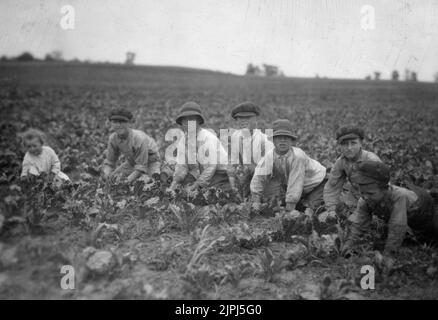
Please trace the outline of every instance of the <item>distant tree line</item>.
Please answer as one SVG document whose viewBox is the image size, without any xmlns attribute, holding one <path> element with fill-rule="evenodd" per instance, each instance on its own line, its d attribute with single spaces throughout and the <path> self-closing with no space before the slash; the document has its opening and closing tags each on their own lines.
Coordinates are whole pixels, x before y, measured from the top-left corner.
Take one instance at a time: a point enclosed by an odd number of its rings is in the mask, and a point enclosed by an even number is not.
<svg viewBox="0 0 438 320">
<path fill-rule="evenodd" d="M 418 81 L 416 72 L 406 69 L 405 70 L 405 81 L 410 82 L 416 82 Z M 364 78 L 367 80 L 373 80 L 377 81 L 381 79 L 381 74 L 378 70 L 374 72 L 374 77 L 370 76 L 372 75 L 368 75 Z M 391 72 L 391 78 L 389 78 L 393 81 L 399 81 L 400 77 L 399 71 L 395 70 Z M 438 82 L 438 72 L 435 81 Z"/>
<path fill-rule="evenodd" d="M 15 57 L 8 57 L 4 55 L 0 57 L 0 62 L 12 61 L 23 62 L 39 61 L 54 62 L 88 63 L 93 63 L 89 60 L 82 61 L 76 58 L 69 60 L 64 59 L 62 51 L 58 50 L 54 50 L 53 52 L 47 53 L 43 59 L 36 58 L 32 53 L 26 51 Z M 279 67 L 274 65 L 264 64 L 260 67 L 260 66 L 248 63 L 245 75 L 255 76 L 278 77 L 283 77 L 285 76 Z M 410 82 L 418 82 L 417 73 L 408 69 L 405 69 L 405 81 Z M 126 65 L 133 65 L 137 54 L 133 52 L 127 52 L 125 62 Z M 379 81 L 381 78 L 381 73 L 378 71 L 374 71 L 374 76 L 368 75 L 364 78 L 367 80 L 372 80 Z M 394 70 L 391 74 L 391 81 L 399 81 L 400 75 L 398 71 Z M 438 84 L 438 71 L 433 78 Z M 319 78 L 318 74 L 315 78 Z"/>
<path fill-rule="evenodd" d="M 17 56 L 9 57 L 4 55 L 0 57 L 0 62 L 14 61 L 19 62 L 45 61 L 48 62 L 60 62 L 83 63 L 103 63 L 101 62 L 95 62 L 88 60 L 82 61 L 76 58 L 69 60 L 64 59 L 63 52 L 59 50 L 55 50 L 46 54 L 43 59 L 37 58 L 31 53 L 26 51 Z M 136 55 L 134 52 L 127 52 L 126 57 L 125 64 L 129 65 L 133 65 Z M 102 62 L 105 63 L 110 63 L 108 62 Z"/>
<path fill-rule="evenodd" d="M 284 74 L 278 66 L 271 65 L 267 64 L 262 64 L 262 67 L 249 63 L 247 67 L 245 75 L 256 76 L 277 77 L 282 77 L 286 76 Z"/>
<path fill-rule="evenodd" d="M 46 54 L 44 58 L 42 59 L 36 57 L 31 53 L 26 51 L 17 56 L 9 57 L 8 57 L 4 55 L 0 57 L 0 61 L 9 61 L 28 62 L 37 61 L 58 62 L 88 62 L 86 61 L 81 61 L 78 59 L 73 59 L 69 61 L 68 61 L 64 59 L 62 51 L 56 50 Z"/>
</svg>

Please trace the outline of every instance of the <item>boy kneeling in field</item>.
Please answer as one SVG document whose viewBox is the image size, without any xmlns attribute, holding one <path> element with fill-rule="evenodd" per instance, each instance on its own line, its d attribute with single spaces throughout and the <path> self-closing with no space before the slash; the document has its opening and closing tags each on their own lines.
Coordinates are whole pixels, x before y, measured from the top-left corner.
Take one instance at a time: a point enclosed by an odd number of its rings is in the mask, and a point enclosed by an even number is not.
<svg viewBox="0 0 438 320">
<path fill-rule="evenodd" d="M 356 243 L 360 242 L 367 231 L 369 231 L 373 215 L 383 219 L 387 224 L 387 237 L 384 252 L 384 257 L 391 257 L 392 253 L 396 252 L 401 246 L 409 227 L 419 240 L 438 239 L 438 214 L 435 212 L 432 198 L 424 189 L 414 186 L 410 187 L 411 190 L 393 185 L 389 183 L 390 177 L 390 171 L 389 167 L 382 163 L 377 161 L 364 161 L 358 165 L 357 171 L 353 174 L 351 178 L 353 182 L 358 184 L 361 196 L 358 202 L 356 210 L 348 219 L 351 223 L 349 232 L 349 236 L 344 246 L 344 252 L 348 252 Z"/>
<path fill-rule="evenodd" d="M 293 211 L 299 201 L 304 205 L 314 210 L 323 204 L 323 190 L 326 179 L 326 168 L 317 161 L 311 158 L 301 149 L 293 146 L 294 141 L 298 138 L 292 133 L 292 126 L 289 120 L 281 119 L 273 122 L 273 140 L 275 148 L 269 151 L 256 167 L 250 186 L 252 197 L 253 207 L 255 211 L 260 210 L 260 204 L 262 200 L 268 200 L 271 198 L 278 198 L 286 202 L 286 211 Z"/>
<path fill-rule="evenodd" d="M 142 131 L 130 128 L 132 122 L 133 116 L 131 112 L 120 108 L 111 111 L 109 117 L 112 133 L 109 138 L 106 159 L 103 165 L 103 177 L 105 180 L 109 179 L 119 182 L 126 178 L 126 183 L 131 184 L 140 177 L 149 178 L 155 173 L 160 174 L 161 161 L 158 147 L 154 139 Z M 114 170 L 115 165 L 121 153 L 127 160 Z"/>
<path fill-rule="evenodd" d="M 231 190 L 238 192 L 231 167 L 228 163 L 221 163 L 221 160 L 228 162 L 228 154 L 215 134 L 200 126 L 205 123 L 205 119 L 201 112 L 201 108 L 196 102 L 187 102 L 181 108 L 175 122 L 182 127 L 184 134 L 184 150 L 179 150 L 184 152 L 184 160 L 177 163 L 176 162 L 172 185 L 170 186 L 169 191 L 173 192 L 181 185 L 186 187 L 187 192 L 192 193 L 196 191 L 200 188 L 217 188 L 223 190 Z M 200 151 L 204 149 L 210 150 L 217 155 L 211 159 L 201 159 L 203 155 Z"/>
<path fill-rule="evenodd" d="M 239 158 L 239 165 L 242 166 L 243 172 L 239 180 L 239 184 L 242 190 L 243 197 L 248 197 L 250 194 L 250 183 L 257 165 L 266 152 L 274 148 L 274 146 L 272 142 L 268 140 L 268 136 L 259 129 L 257 129 L 257 119 L 260 114 L 260 110 L 258 106 L 251 102 L 244 102 L 234 107 L 230 116 L 237 122 L 239 129 L 232 133 L 231 142 L 238 140 L 239 144 L 238 154 Z"/>
<path fill-rule="evenodd" d="M 337 206 L 340 207 L 339 204 L 344 204 L 344 207 L 349 207 L 353 210 L 356 206 L 360 195 L 357 186 L 351 184 L 350 178 L 352 174 L 356 169 L 358 165 L 364 161 L 381 161 L 377 155 L 372 152 L 368 151 L 362 149 L 362 142 L 364 138 L 364 132 L 361 128 L 353 126 L 344 126 L 339 129 L 336 134 L 336 139 L 341 151 L 341 155 L 336 161 L 330 173 L 328 180 L 324 188 L 324 201 L 328 212 L 335 212 Z"/>
<path fill-rule="evenodd" d="M 23 135 L 23 139 L 24 145 L 27 150 L 23 160 L 22 168 L 21 179 L 24 180 L 32 176 L 38 176 L 44 172 L 49 174 L 52 173 L 55 175 L 55 180 L 61 182 L 70 180 L 68 176 L 61 171 L 61 163 L 56 153 L 51 147 L 44 145 L 44 135 L 41 131 L 34 129 L 28 129 Z"/>
</svg>

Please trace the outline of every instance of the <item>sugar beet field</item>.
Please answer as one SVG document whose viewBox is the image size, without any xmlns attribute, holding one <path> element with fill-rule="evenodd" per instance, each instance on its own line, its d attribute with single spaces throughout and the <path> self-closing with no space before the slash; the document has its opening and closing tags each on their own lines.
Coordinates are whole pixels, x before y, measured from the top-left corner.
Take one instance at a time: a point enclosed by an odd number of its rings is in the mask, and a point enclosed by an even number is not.
<svg viewBox="0 0 438 320">
<path fill-rule="evenodd" d="M 164 191 L 170 180 L 165 177 L 148 185 L 139 183 L 131 188 L 120 185 L 106 185 L 99 179 L 99 168 L 103 161 L 109 130 L 106 119 L 109 110 L 116 106 L 126 107 L 135 114 L 135 126 L 155 138 L 163 152 L 170 143 L 164 140 L 166 130 L 177 126 L 173 120 L 180 106 L 187 101 L 194 100 L 204 108 L 208 127 L 216 130 L 235 126 L 230 117 L 230 109 L 242 101 L 251 100 L 262 108 L 262 129 L 278 118 L 287 118 L 292 122 L 299 137 L 298 146 L 326 166 L 333 164 L 338 154 L 333 133 L 340 125 L 354 122 L 366 128 L 365 148 L 375 152 L 392 167 L 392 182 L 399 185 L 412 182 L 427 189 L 438 200 L 438 84 L 312 79 L 279 79 L 244 77 L 207 71 L 164 67 L 130 67 L 118 65 L 30 64 L 2 63 L 0 67 L 1 149 L 0 197 L 0 299 L 438 299 L 438 248 L 407 240 L 390 271 L 381 267 L 373 250 L 345 260 L 338 250 L 345 234 L 345 221 L 321 221 L 309 215 L 298 221 L 287 220 L 269 210 L 258 216 L 251 214 L 248 203 L 234 203 L 223 194 L 211 192 L 193 199 L 171 198 Z M 31 186 L 18 181 L 24 152 L 18 134 L 30 127 L 40 128 L 47 133 L 50 145 L 60 157 L 62 169 L 74 182 L 59 190 L 42 180 Z M 375 290 L 361 290 L 361 268 L 365 265 L 375 266 Z M 72 265 L 75 271 L 75 289 L 63 290 L 60 285 L 63 265 Z M 379 233 L 379 221 L 374 221 L 373 232 Z"/>
</svg>

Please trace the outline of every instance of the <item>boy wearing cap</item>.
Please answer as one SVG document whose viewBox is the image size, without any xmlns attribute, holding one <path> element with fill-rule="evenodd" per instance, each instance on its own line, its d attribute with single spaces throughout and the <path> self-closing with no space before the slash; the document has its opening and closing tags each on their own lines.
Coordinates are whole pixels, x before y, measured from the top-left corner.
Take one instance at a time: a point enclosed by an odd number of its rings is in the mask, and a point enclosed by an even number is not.
<svg viewBox="0 0 438 320">
<path fill-rule="evenodd" d="M 126 182 L 130 184 L 143 175 L 150 177 L 155 173 L 159 174 L 161 165 L 159 150 L 155 140 L 142 131 L 130 128 L 133 117 L 132 113 L 124 109 L 113 109 L 109 116 L 112 134 L 110 135 L 107 150 L 106 158 L 103 165 L 103 179 L 113 178 L 120 180 L 126 177 Z M 126 161 L 114 170 L 116 163 L 121 153 L 125 156 Z"/>
<path fill-rule="evenodd" d="M 341 193 L 345 201 L 353 208 L 356 206 L 359 195 L 359 191 L 356 186 L 352 185 L 350 179 L 351 175 L 356 169 L 357 165 L 364 161 L 381 161 L 377 155 L 372 152 L 368 151 L 362 149 L 362 142 L 364 138 L 364 131 L 360 128 L 353 126 L 344 126 L 339 129 L 336 134 L 336 139 L 341 151 L 341 155 L 336 161 L 330 173 L 328 180 L 324 188 L 324 200 L 327 210 L 332 212 L 336 211 L 336 207 L 341 201 Z M 343 189 L 347 189 L 345 193 L 343 193 Z"/>
<path fill-rule="evenodd" d="M 231 116 L 237 123 L 239 129 L 233 132 L 231 139 L 231 146 L 239 145 L 238 158 L 239 164 L 242 168 L 243 173 L 239 178 L 239 184 L 243 191 L 243 196 L 246 197 L 250 195 L 250 183 L 253 176 L 255 168 L 266 152 L 274 148 L 274 146 L 272 142 L 268 140 L 268 136 L 258 129 L 257 117 L 260 115 L 260 110 L 258 106 L 251 102 L 244 102 L 237 105 L 232 111 Z M 238 140 L 238 144 L 234 143 Z M 232 156 L 234 150 L 232 150 Z"/>
<path fill-rule="evenodd" d="M 415 186 L 410 187 L 411 190 L 393 185 L 389 184 L 390 176 L 390 170 L 388 166 L 378 161 L 364 161 L 358 165 L 358 167 L 351 177 L 352 181 L 358 184 L 361 196 L 358 202 L 356 210 L 348 219 L 351 223 L 349 236 L 345 244 L 345 250 L 350 249 L 355 243 L 360 241 L 364 234 L 370 229 L 373 214 L 382 219 L 387 223 L 387 237 L 384 252 L 384 256 L 391 256 L 392 253 L 396 252 L 401 245 L 409 228 L 421 239 L 433 238 L 438 239 L 438 217 L 433 206 L 433 200 L 426 190 Z"/>
<path fill-rule="evenodd" d="M 279 197 L 284 199 L 286 204 L 286 210 L 290 211 L 294 210 L 299 200 L 308 207 L 315 209 L 322 204 L 324 182 L 326 182 L 326 168 L 317 161 L 310 158 L 301 148 L 293 147 L 293 143 L 297 138 L 292 132 L 292 126 L 288 119 L 280 119 L 273 122 L 273 139 L 275 148 L 269 151 L 256 167 L 254 176 L 250 185 L 254 209 L 259 209 L 262 198 L 266 200 L 273 197 Z"/>
<path fill-rule="evenodd" d="M 212 187 L 224 190 L 230 189 L 237 190 L 234 177 L 228 163 L 220 163 L 224 161 L 228 162 L 228 155 L 226 151 L 215 134 L 200 126 L 205 123 L 205 119 L 201 112 L 201 108 L 196 102 L 187 102 L 182 106 L 176 119 L 176 123 L 181 126 L 184 132 L 184 161 L 176 163 L 172 184 L 169 191 L 173 191 L 180 185 L 185 185 L 189 193 L 194 192 L 198 189 Z M 216 153 L 216 157 L 209 159 L 203 159 L 202 149 L 212 150 Z"/>
</svg>

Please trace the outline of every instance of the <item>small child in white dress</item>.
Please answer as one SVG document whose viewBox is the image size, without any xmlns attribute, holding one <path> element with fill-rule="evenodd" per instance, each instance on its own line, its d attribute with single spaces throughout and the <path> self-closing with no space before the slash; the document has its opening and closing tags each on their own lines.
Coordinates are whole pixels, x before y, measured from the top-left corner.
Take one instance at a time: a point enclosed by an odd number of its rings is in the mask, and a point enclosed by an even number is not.
<svg viewBox="0 0 438 320">
<path fill-rule="evenodd" d="M 25 155 L 23 160 L 21 178 L 31 175 L 39 176 L 43 172 L 55 174 L 55 179 L 63 181 L 69 181 L 70 179 L 65 173 L 61 172 L 61 165 L 58 157 L 53 149 L 48 146 L 44 145 L 44 134 L 38 130 L 34 129 L 30 129 L 23 134 L 23 140 L 25 148 L 28 150 Z"/>
</svg>

